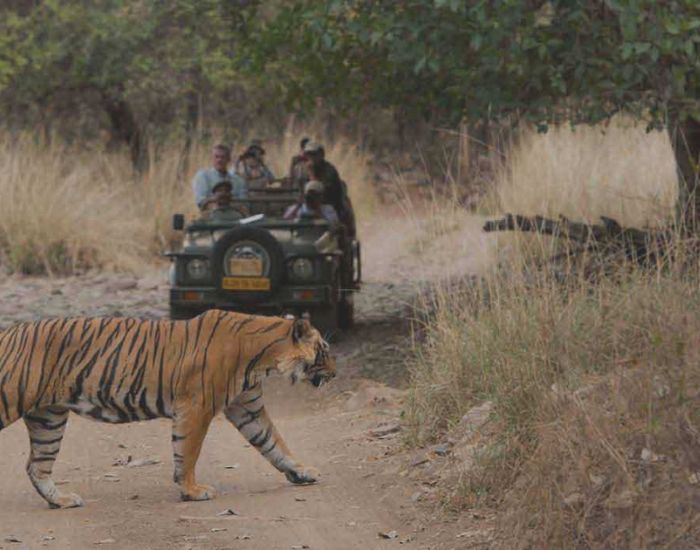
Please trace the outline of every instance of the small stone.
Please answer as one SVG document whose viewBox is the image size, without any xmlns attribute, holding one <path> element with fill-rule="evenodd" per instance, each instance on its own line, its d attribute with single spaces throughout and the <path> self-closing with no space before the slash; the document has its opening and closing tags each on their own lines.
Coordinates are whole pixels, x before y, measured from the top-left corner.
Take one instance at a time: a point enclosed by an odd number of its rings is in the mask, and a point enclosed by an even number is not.
<svg viewBox="0 0 700 550">
<path fill-rule="evenodd" d="M 47 542 L 55 540 L 55 537 L 50 535 L 44 535 L 41 540 L 45 542 Z"/>
<path fill-rule="evenodd" d="M 245 534 L 243 535 L 237 536 L 234 538 L 241 540 L 249 540 L 252 538 L 251 535 Z"/>
<path fill-rule="evenodd" d="M 227 531 L 227 528 L 216 527 L 212 527 L 214 528 L 211 528 L 211 532 L 220 532 Z"/>
<path fill-rule="evenodd" d="M 625 489 L 619 493 L 610 497 L 608 499 L 606 504 L 608 508 L 615 509 L 623 509 L 631 507 L 634 503 L 637 496 L 636 492 L 630 489 Z"/>
<path fill-rule="evenodd" d="M 139 499 L 139 495 L 137 494 L 130 496 L 129 499 L 130 500 L 135 500 Z"/>
<path fill-rule="evenodd" d="M 584 503 L 584 498 L 582 494 L 578 492 L 574 492 L 567 496 L 563 501 L 565 505 L 571 507 L 575 507 L 580 505 Z"/>
<path fill-rule="evenodd" d="M 411 499 L 412 502 L 416 502 L 420 500 L 421 499 L 423 495 L 422 491 L 417 491 L 412 494 Z"/>
<path fill-rule="evenodd" d="M 5 543 L 6 542 L 15 543 L 20 543 L 23 541 L 17 537 L 13 535 L 10 535 L 4 538 Z"/>
<path fill-rule="evenodd" d="M 413 458 L 409 465 L 412 467 L 416 467 L 429 462 L 429 458 L 427 456 L 423 455 Z"/>
<path fill-rule="evenodd" d="M 218 516 L 238 516 L 239 514 L 233 510 L 229 508 L 224 510 L 223 511 L 216 514 Z"/>
<path fill-rule="evenodd" d="M 299 550 L 310 549 L 310 546 L 309 546 L 305 544 L 300 544 L 302 545 L 292 545 L 291 548 L 293 550 Z"/>
<path fill-rule="evenodd" d="M 398 422 L 394 423 L 386 424 L 370 430 L 370 435 L 377 438 L 381 438 L 391 434 L 398 433 L 401 429 L 401 425 Z"/>
<path fill-rule="evenodd" d="M 589 479 L 594 486 L 599 487 L 604 484 L 605 480 L 605 477 L 600 475 L 592 474 L 593 473 L 589 474 Z"/>
<path fill-rule="evenodd" d="M 305 502 L 306 500 L 306 498 L 298 496 L 296 496 L 295 499 L 295 501 L 300 502 Z"/>
<path fill-rule="evenodd" d="M 160 463 L 160 460 L 151 458 L 147 458 L 143 459 L 140 459 L 129 461 L 126 466 L 131 468 L 135 467 L 141 467 L 145 466 L 156 465 Z"/>
<path fill-rule="evenodd" d="M 663 457 L 654 453 L 648 448 L 643 448 L 640 455 L 642 460 L 645 462 L 658 462 L 663 460 Z"/>
<path fill-rule="evenodd" d="M 228 465 L 224 466 L 225 469 L 237 469 L 239 468 L 239 464 L 237 462 L 236 464 Z"/>
<path fill-rule="evenodd" d="M 392 531 L 386 532 L 379 532 L 378 535 L 380 538 L 389 539 L 394 539 L 398 537 L 398 535 L 397 531 L 393 530 Z"/>
<path fill-rule="evenodd" d="M 116 540 L 112 538 L 108 538 L 96 542 L 93 544 L 99 545 L 103 545 L 112 544 L 116 543 Z"/>
<path fill-rule="evenodd" d="M 444 443 L 436 446 L 433 450 L 438 456 L 445 456 L 450 453 L 450 449 L 451 445 L 448 443 Z"/>
<path fill-rule="evenodd" d="M 137 281 L 133 280 L 128 280 L 122 281 L 117 282 L 112 285 L 114 290 L 120 291 L 131 290 L 137 288 Z"/>
<path fill-rule="evenodd" d="M 700 472 L 695 472 L 689 476 L 688 480 L 691 485 L 697 485 L 700 481 Z"/>
</svg>

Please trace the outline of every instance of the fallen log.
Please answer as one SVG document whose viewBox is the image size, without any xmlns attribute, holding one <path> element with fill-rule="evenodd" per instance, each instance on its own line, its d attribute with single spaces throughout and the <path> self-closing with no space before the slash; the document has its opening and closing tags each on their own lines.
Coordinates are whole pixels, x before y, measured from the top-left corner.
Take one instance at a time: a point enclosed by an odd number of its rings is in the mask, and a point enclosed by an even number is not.
<svg viewBox="0 0 700 550">
<path fill-rule="evenodd" d="M 503 218 L 486 222 L 483 227 L 484 232 L 516 231 L 540 233 L 564 240 L 570 245 L 568 252 L 579 252 L 588 251 L 601 253 L 605 255 L 621 255 L 630 260 L 644 264 L 654 262 L 667 253 L 673 236 L 672 231 L 661 229 L 644 230 L 636 228 L 625 228 L 612 218 L 600 217 L 602 224 L 592 224 L 581 222 L 574 222 L 562 216 L 557 220 L 538 216 L 529 216 L 506 214 Z M 572 249 L 571 245 L 575 245 L 579 250 Z"/>
</svg>

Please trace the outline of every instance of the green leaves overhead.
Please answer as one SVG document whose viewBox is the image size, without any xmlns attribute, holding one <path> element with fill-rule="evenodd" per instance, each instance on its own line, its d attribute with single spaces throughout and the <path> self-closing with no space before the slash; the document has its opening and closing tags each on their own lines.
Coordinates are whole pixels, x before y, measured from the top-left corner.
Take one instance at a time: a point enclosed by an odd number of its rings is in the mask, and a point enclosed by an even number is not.
<svg viewBox="0 0 700 550">
<path fill-rule="evenodd" d="M 650 113 L 661 121 L 670 109 L 682 116 L 699 112 L 700 68 L 700 1 L 608 0 L 598 2 L 563 0 L 274 0 L 263 2 L 256 0 L 46 0 L 39 2 L 16 0 L 8 7 L 0 7 L 0 105 L 43 106 L 67 97 L 73 100 L 95 94 L 129 102 L 138 112 L 140 120 L 164 120 L 192 104 L 193 95 L 223 111 L 247 101 L 257 113 L 273 109 L 310 112 L 320 104 L 351 116 L 376 106 L 391 108 L 409 119 L 423 118 L 440 125 L 514 114 L 541 124 L 559 120 L 595 122 L 623 109 L 638 113 Z"/>
<path fill-rule="evenodd" d="M 274 65 L 278 78 L 296 81 L 300 86 L 285 88 L 291 101 L 311 106 L 316 95 L 342 109 L 350 111 L 365 104 L 387 105 L 429 116 L 442 122 L 453 122 L 465 116 L 474 119 L 515 112 L 536 121 L 567 119 L 594 122 L 625 108 L 638 114 L 649 109 L 660 118 L 668 108 L 686 113 L 688 104 L 697 102 L 699 86 L 700 3 L 693 0 L 658 2 L 654 0 L 627 0 L 599 2 L 560 0 L 544 1 L 500 0 L 466 2 L 449 0 L 400 0 L 393 2 L 369 2 L 365 0 L 305 1 L 287 2 L 248 46 L 254 50 L 266 42 L 265 56 L 258 56 L 251 68 L 261 71 Z"/>
</svg>

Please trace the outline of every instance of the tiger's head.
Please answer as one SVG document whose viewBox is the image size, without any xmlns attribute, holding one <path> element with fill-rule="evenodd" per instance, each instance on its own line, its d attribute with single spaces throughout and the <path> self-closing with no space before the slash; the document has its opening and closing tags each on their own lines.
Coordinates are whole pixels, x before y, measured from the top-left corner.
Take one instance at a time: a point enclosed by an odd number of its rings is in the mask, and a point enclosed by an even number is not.
<svg viewBox="0 0 700 550">
<path fill-rule="evenodd" d="M 335 360 L 330 356 L 328 343 L 322 337 L 319 332 L 306 319 L 294 319 L 292 323 L 290 334 L 291 345 L 278 357 L 277 368 L 282 374 L 289 377 L 292 383 L 299 381 L 306 381 L 317 387 L 336 376 L 336 369 Z"/>
</svg>

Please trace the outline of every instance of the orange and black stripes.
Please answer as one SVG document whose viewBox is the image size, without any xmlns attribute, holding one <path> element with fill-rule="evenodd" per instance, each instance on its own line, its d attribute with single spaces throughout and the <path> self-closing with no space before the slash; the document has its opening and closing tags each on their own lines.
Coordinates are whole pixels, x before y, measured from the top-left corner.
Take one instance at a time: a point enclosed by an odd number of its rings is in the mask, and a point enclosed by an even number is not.
<svg viewBox="0 0 700 550">
<path fill-rule="evenodd" d="M 173 418 L 173 445 L 176 481 L 181 484 L 184 498 L 197 500 L 212 497 L 212 490 L 194 483 L 194 466 L 211 419 L 224 408 L 228 417 L 261 453 L 293 481 L 308 481 L 272 425 L 263 408 L 260 374 L 271 369 L 281 370 L 293 379 L 306 378 L 316 385 L 333 375 L 334 367 L 327 353 L 327 345 L 307 322 L 211 311 L 190 321 L 158 321 L 123 318 L 89 318 L 55 319 L 17 325 L 0 333 L 0 430 L 23 416 L 29 430 L 31 450 L 27 471 L 38 492 L 54 507 L 81 506 L 80 496 L 61 494 L 50 480 L 51 469 L 59 450 L 69 411 L 105 422 L 120 423 L 163 417 Z"/>
</svg>

